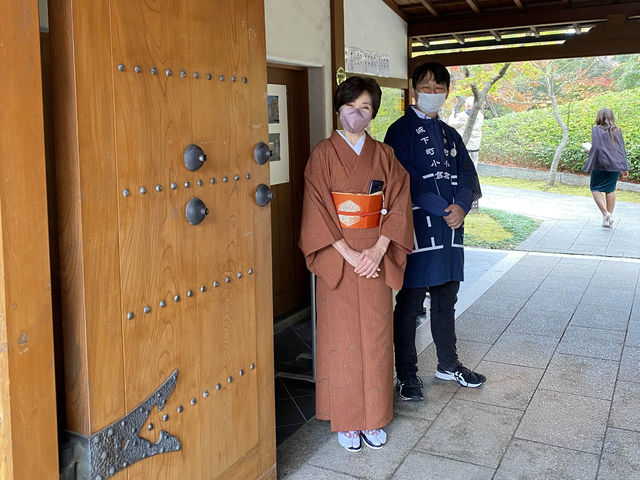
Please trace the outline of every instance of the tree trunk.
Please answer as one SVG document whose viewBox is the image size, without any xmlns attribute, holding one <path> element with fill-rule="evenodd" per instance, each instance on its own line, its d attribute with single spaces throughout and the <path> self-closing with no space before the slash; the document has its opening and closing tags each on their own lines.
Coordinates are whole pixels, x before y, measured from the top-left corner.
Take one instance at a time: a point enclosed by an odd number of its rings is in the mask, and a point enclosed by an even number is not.
<svg viewBox="0 0 640 480">
<path fill-rule="evenodd" d="M 471 84 L 471 88 L 474 96 L 474 104 L 470 112 L 464 132 L 462 136 L 463 143 L 466 145 L 471 137 L 472 131 L 475 124 L 478 113 L 490 90 L 497 81 L 504 76 L 511 63 L 507 61 L 497 74 L 488 81 L 485 84 L 481 92 L 478 88 L 476 84 Z"/>
<path fill-rule="evenodd" d="M 560 115 L 556 99 L 555 93 L 550 86 L 550 82 L 548 82 L 548 90 L 551 100 L 553 108 L 554 116 L 562 131 L 562 139 L 555 152 L 552 162 L 547 182 L 548 186 L 555 186 L 556 176 L 557 171 L 560 159 L 565 148 L 568 143 L 569 135 L 567 126 L 562 119 Z"/>
<path fill-rule="evenodd" d="M 493 118 L 497 118 L 499 115 L 495 105 L 495 103 L 494 101 L 490 99 L 486 99 L 485 102 L 491 112 Z"/>
</svg>

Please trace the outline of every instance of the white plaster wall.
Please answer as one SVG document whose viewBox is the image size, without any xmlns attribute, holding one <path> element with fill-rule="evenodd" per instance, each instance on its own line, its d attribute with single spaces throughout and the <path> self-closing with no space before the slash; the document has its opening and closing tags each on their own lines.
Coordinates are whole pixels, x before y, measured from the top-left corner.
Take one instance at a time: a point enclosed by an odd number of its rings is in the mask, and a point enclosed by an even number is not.
<svg viewBox="0 0 640 480">
<path fill-rule="evenodd" d="M 332 129 L 333 123 L 331 83 L 332 79 L 331 66 L 331 35 L 330 4 L 329 0 L 264 0 L 265 9 L 267 61 L 278 63 L 284 63 L 309 67 L 310 138 L 312 146 L 329 135 Z"/>
<path fill-rule="evenodd" d="M 345 32 L 345 46 L 358 48 L 373 51 L 380 54 L 386 54 L 390 56 L 390 77 L 407 79 L 407 24 L 381 0 L 344 0 Z"/>
</svg>

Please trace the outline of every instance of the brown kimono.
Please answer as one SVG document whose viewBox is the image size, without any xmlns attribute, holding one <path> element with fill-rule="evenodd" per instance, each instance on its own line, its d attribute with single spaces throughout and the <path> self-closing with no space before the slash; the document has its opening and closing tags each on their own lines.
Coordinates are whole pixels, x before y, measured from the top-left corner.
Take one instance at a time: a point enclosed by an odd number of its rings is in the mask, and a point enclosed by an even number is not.
<svg viewBox="0 0 640 480">
<path fill-rule="evenodd" d="M 359 157 L 339 134 L 334 131 L 330 138 L 322 141 L 314 148 L 305 170 L 305 188 L 300 243 L 309 269 L 318 276 L 316 297 L 317 317 L 316 382 L 316 417 L 321 420 L 330 420 L 332 432 L 381 428 L 391 421 L 393 409 L 393 324 L 391 287 L 399 290 L 402 286 L 407 252 L 413 248 L 413 229 L 408 174 L 395 158 L 392 148 L 367 136 Z M 384 181 L 384 206 L 389 212 L 382 216 L 379 227 L 364 229 L 342 228 L 330 192 L 367 193 L 373 179 Z M 343 238 L 351 248 L 359 252 L 375 245 L 381 234 L 392 240 L 381 264 L 379 277 L 368 279 L 355 274 L 354 269 L 331 244 Z"/>
</svg>

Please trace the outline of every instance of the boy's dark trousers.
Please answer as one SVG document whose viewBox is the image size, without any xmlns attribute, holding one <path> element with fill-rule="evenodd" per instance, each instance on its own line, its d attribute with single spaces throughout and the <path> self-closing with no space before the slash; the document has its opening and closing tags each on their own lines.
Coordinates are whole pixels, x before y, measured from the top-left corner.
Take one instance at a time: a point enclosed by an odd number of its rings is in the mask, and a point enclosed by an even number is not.
<svg viewBox="0 0 640 480">
<path fill-rule="evenodd" d="M 417 354 L 415 345 L 416 329 L 416 317 L 423 313 L 423 304 L 427 290 L 429 291 L 431 300 L 430 315 L 431 331 L 436 348 L 439 367 L 446 370 L 454 370 L 458 361 L 456 346 L 455 321 L 455 308 L 460 282 L 456 281 L 451 281 L 442 285 L 419 288 L 404 288 L 399 291 L 396 297 L 396 306 L 394 310 L 394 335 L 395 365 L 398 378 L 403 380 L 408 376 L 417 374 Z"/>
</svg>

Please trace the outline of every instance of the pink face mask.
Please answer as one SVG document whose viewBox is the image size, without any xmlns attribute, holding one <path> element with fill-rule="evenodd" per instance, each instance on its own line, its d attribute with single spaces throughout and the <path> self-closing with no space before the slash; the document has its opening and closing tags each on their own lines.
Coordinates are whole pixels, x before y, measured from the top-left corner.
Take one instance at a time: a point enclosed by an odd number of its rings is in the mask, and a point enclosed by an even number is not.
<svg viewBox="0 0 640 480">
<path fill-rule="evenodd" d="M 340 115 L 340 121 L 344 129 L 351 133 L 360 133 L 370 124 L 372 115 L 370 111 L 360 108 L 354 108 L 346 106 L 342 106 L 339 111 Z"/>
</svg>

